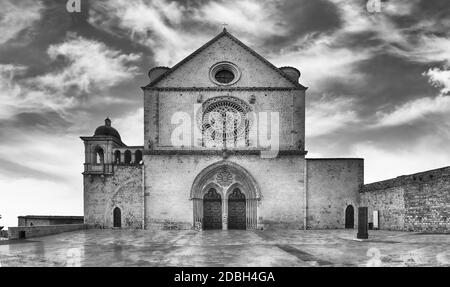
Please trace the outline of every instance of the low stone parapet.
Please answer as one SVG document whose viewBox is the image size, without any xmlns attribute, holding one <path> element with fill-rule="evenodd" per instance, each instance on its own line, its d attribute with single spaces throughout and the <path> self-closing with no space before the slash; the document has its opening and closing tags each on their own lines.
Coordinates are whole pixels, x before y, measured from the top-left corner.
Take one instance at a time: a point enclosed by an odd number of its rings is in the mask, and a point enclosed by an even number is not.
<svg viewBox="0 0 450 287">
<path fill-rule="evenodd" d="M 0 230 L 0 239 L 3 238 L 8 238 L 8 231 L 6 230 Z"/>
<path fill-rule="evenodd" d="M 37 226 L 8 227 L 8 235 L 9 239 L 23 239 L 43 236 L 61 233 L 65 232 L 72 231 L 87 229 L 89 227 L 85 224 L 65 224 L 61 225 Z"/>
</svg>

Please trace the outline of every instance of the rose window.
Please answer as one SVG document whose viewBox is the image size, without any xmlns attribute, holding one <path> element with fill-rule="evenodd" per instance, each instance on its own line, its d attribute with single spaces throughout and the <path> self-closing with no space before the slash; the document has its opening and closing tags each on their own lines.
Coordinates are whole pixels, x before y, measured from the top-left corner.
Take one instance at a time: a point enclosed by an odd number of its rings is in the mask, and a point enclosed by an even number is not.
<svg viewBox="0 0 450 287">
<path fill-rule="evenodd" d="M 245 102 L 237 98 L 231 97 L 217 97 L 211 99 L 204 103 L 203 107 L 203 111 L 198 119 L 203 135 L 204 144 L 208 146 L 220 146 L 225 145 L 228 143 L 236 144 L 239 140 L 248 141 L 248 133 L 251 122 L 251 118 L 249 114 L 250 108 Z"/>
</svg>

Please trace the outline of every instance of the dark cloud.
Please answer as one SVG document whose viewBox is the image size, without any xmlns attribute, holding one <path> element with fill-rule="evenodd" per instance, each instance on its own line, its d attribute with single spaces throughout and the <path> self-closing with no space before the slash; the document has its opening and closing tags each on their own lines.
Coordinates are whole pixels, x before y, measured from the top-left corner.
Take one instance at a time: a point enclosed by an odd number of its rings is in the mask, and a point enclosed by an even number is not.
<svg viewBox="0 0 450 287">
<path fill-rule="evenodd" d="M 345 30 L 345 16 L 339 6 L 329 1 L 321 0 L 289 0 L 270 3 L 264 1 L 254 2 L 273 11 L 274 18 L 266 22 L 276 21 L 280 31 L 278 36 L 254 35 L 259 46 L 255 48 L 273 56 L 288 51 L 301 51 L 309 49 L 316 44 L 316 40 L 326 36 L 330 39 L 325 50 L 341 49 L 351 51 L 356 59 L 360 55 L 369 55 L 361 60 L 349 64 L 352 68 L 336 72 L 336 76 L 322 77 L 321 83 L 312 83 L 307 93 L 308 105 L 319 101 L 324 94 L 353 100 L 350 107 L 357 117 L 355 121 L 347 123 L 327 134 L 308 138 L 307 143 L 310 150 L 333 156 L 345 156 L 350 154 L 355 144 L 369 142 L 380 149 L 401 150 L 405 144 L 415 144 L 426 136 L 436 134 L 444 126 L 448 125 L 445 116 L 433 115 L 405 124 L 394 126 L 368 127 L 375 123 L 379 112 L 388 113 L 409 102 L 425 97 L 432 98 L 439 94 L 439 89 L 431 86 L 423 73 L 440 63 L 423 60 L 419 61 L 407 57 L 411 48 L 415 46 L 424 35 L 444 36 L 449 34 L 449 0 L 424 0 L 412 7 L 411 13 L 385 14 L 381 18 L 392 22 L 392 32 L 402 32 L 405 42 L 399 43 L 389 41 L 373 27 L 352 31 Z M 65 1 L 50 0 L 43 1 L 44 7 L 41 19 L 28 28 L 19 33 L 17 37 L 0 47 L 0 62 L 29 67 L 23 74 L 17 75 L 15 80 L 21 82 L 51 72 L 62 70 L 71 63 L 63 56 L 51 61 L 47 53 L 49 46 L 62 43 L 70 33 L 103 43 L 108 47 L 124 54 L 142 54 L 141 62 L 136 63 L 139 72 L 134 78 L 111 87 L 96 86 L 86 91 L 71 89 L 64 91 L 64 97 L 77 99 L 75 104 L 61 111 L 20 111 L 10 119 L 0 121 L 0 134 L 3 143 L 7 139 L 12 142 L 21 140 L 20 134 L 38 131 L 42 134 L 69 133 L 76 139 L 76 135 L 91 135 L 96 127 L 108 116 L 115 120 L 123 117 L 142 107 L 142 92 L 140 88 L 148 83 L 147 71 L 156 64 L 154 47 L 148 46 L 130 36 L 131 31 L 118 26 L 118 19 L 111 17 L 109 27 L 91 25 L 88 20 L 90 12 L 107 13 L 92 1 L 82 0 L 82 13 L 72 15 L 66 12 Z M 164 24 L 181 35 L 216 35 L 218 24 L 192 17 L 203 7 L 211 2 L 228 3 L 224 0 L 219 1 L 169 0 L 181 8 L 181 20 L 176 24 L 164 17 Z M 0 165 L 8 174 L 23 173 L 24 169 L 20 164 L 12 165 L 4 159 Z M 366 0 L 356 1 L 358 9 L 364 9 Z M 24 170 L 38 177 L 40 170 Z M 403 52 L 403 56 L 392 53 L 393 48 Z M 291 59 L 300 63 L 302 59 Z"/>
<path fill-rule="evenodd" d="M 319 146 L 321 151 L 332 154 L 336 153 L 341 156 L 350 155 L 353 151 L 355 144 L 362 143 L 368 143 L 382 150 L 387 150 L 391 152 L 400 152 L 416 145 L 423 140 L 423 137 L 432 136 L 440 132 L 443 127 L 437 123 L 448 120 L 443 116 L 437 116 L 436 115 L 431 118 L 425 118 L 409 123 L 396 126 L 372 127 L 364 126 L 356 123 L 346 126 L 345 129 L 341 129 L 325 135 L 315 138 L 310 138 L 308 145 L 312 151 L 316 151 Z M 443 149 L 447 144 L 448 138 L 443 137 L 441 143 Z M 446 124 L 447 129 L 450 126 Z"/>
<path fill-rule="evenodd" d="M 54 182 L 58 182 L 65 181 L 65 179 L 59 175 L 42 171 L 29 167 L 24 159 L 19 157 L 12 161 L 0 158 L 0 174 L 4 177 L 8 177 L 9 180 L 15 179 L 26 178 L 32 178 L 40 180 L 46 180 Z"/>
<path fill-rule="evenodd" d="M 375 31 L 360 31 L 362 32 L 357 32 L 342 34 L 331 43 L 330 42 L 330 46 L 334 48 L 351 48 L 356 54 L 360 51 L 364 51 L 366 49 L 371 49 L 375 47 L 379 47 L 385 45 L 384 40 L 380 39 Z"/>
<path fill-rule="evenodd" d="M 446 0 L 421 0 L 415 8 L 411 14 L 415 15 L 423 19 L 430 19 L 431 16 L 433 20 L 447 19 L 450 15 L 449 2 Z"/>
<path fill-rule="evenodd" d="M 6 143 L 13 144 L 22 141 L 22 137 L 31 134 L 38 132 L 41 133 L 51 133 L 52 135 L 59 134 L 65 134 L 70 127 L 76 124 L 68 121 L 55 111 L 49 111 L 47 112 L 44 111 L 40 112 L 21 112 L 13 116 L 9 119 L 0 120 L 0 143 L 4 144 Z"/>
<path fill-rule="evenodd" d="M 363 87 L 357 85 L 356 92 L 359 95 L 361 102 L 366 108 L 360 112 L 370 114 L 370 109 L 377 109 L 374 111 L 391 111 L 398 105 L 402 103 L 429 96 L 433 97 L 438 94 L 438 90 L 428 84 L 428 79 L 422 74 L 430 68 L 430 64 L 426 64 L 414 62 L 407 59 L 394 56 L 387 54 L 380 54 L 366 61 L 361 62 L 358 66 L 359 71 L 364 74 L 366 79 Z"/>
<path fill-rule="evenodd" d="M 309 98 L 312 100 L 320 98 L 320 94 L 327 93 L 337 94 L 341 96 L 353 98 L 356 100 L 355 111 L 363 118 L 373 117 L 376 112 L 389 112 L 393 110 L 403 103 L 426 97 L 434 97 L 439 93 L 439 89 L 430 85 L 427 77 L 423 75 L 432 65 L 432 63 L 420 63 L 396 56 L 385 53 L 381 53 L 355 64 L 355 71 L 363 77 L 354 79 L 350 78 L 342 80 L 342 77 L 330 78 L 323 84 L 311 87 L 309 93 Z"/>
<path fill-rule="evenodd" d="M 65 129 L 72 124 L 63 118 L 58 113 L 54 111 L 44 113 L 26 112 L 20 113 L 14 116 L 11 122 L 13 127 L 23 129 L 37 129 L 50 131 L 60 130 Z"/>
<path fill-rule="evenodd" d="M 342 21 L 339 14 L 338 9 L 333 3 L 323 0 L 303 0 L 301 1 L 293 0 L 278 2 L 276 7 L 281 15 L 284 25 L 279 29 L 283 29 L 279 36 L 269 38 L 265 40 L 263 45 L 273 51 L 278 51 L 282 49 L 287 49 L 301 38 L 310 34 L 317 34 L 330 33 L 339 29 Z"/>
</svg>

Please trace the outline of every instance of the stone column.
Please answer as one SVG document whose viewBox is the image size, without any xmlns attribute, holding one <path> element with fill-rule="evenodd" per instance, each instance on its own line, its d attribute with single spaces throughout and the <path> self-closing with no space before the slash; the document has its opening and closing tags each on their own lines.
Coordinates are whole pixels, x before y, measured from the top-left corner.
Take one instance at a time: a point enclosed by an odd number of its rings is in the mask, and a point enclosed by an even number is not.
<svg viewBox="0 0 450 287">
<path fill-rule="evenodd" d="M 256 201 L 256 207 L 257 219 L 256 228 L 262 230 L 264 229 L 264 223 L 263 218 L 264 217 L 260 216 L 260 210 L 259 212 L 260 206 L 259 208 L 260 204 L 260 201 Z"/>
<path fill-rule="evenodd" d="M 193 198 L 193 213 L 194 227 L 197 222 L 198 222 L 202 223 L 203 219 L 203 200 L 199 198 Z"/>
<path fill-rule="evenodd" d="M 223 199 L 222 197 L 222 230 L 227 230 L 228 228 L 228 203 L 226 198 L 225 195 Z"/>
</svg>

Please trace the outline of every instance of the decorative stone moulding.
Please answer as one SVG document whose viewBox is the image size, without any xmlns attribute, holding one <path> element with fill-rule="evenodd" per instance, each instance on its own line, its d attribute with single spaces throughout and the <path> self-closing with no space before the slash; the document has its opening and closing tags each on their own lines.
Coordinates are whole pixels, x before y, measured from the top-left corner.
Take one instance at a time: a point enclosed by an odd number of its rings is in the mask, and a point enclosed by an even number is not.
<svg viewBox="0 0 450 287">
<path fill-rule="evenodd" d="M 233 181 L 233 175 L 231 174 L 227 168 L 223 168 L 216 176 L 216 180 L 220 186 L 225 187 L 230 186 Z"/>
<path fill-rule="evenodd" d="M 221 86 L 227 86 L 235 84 L 240 78 L 241 74 L 237 66 L 233 63 L 224 61 L 225 62 L 221 62 L 217 63 L 210 68 L 210 71 L 209 76 L 211 81 L 215 84 Z M 219 82 L 216 78 L 216 74 L 222 71 L 227 71 L 232 73 L 234 77 L 231 81 L 224 83 L 226 82 Z"/>
<path fill-rule="evenodd" d="M 253 92 L 258 91 L 288 91 L 301 90 L 305 90 L 305 88 L 297 87 L 242 87 L 220 86 L 215 87 L 140 87 L 144 90 L 159 91 L 180 91 L 189 92 L 193 91 L 198 92 L 205 91 L 203 92 L 216 91 L 221 91 L 225 92 L 236 91 L 249 91 Z"/>
<path fill-rule="evenodd" d="M 256 100 L 256 97 L 253 93 L 251 96 L 250 94 L 249 101 L 250 104 L 255 104 Z"/>
</svg>

